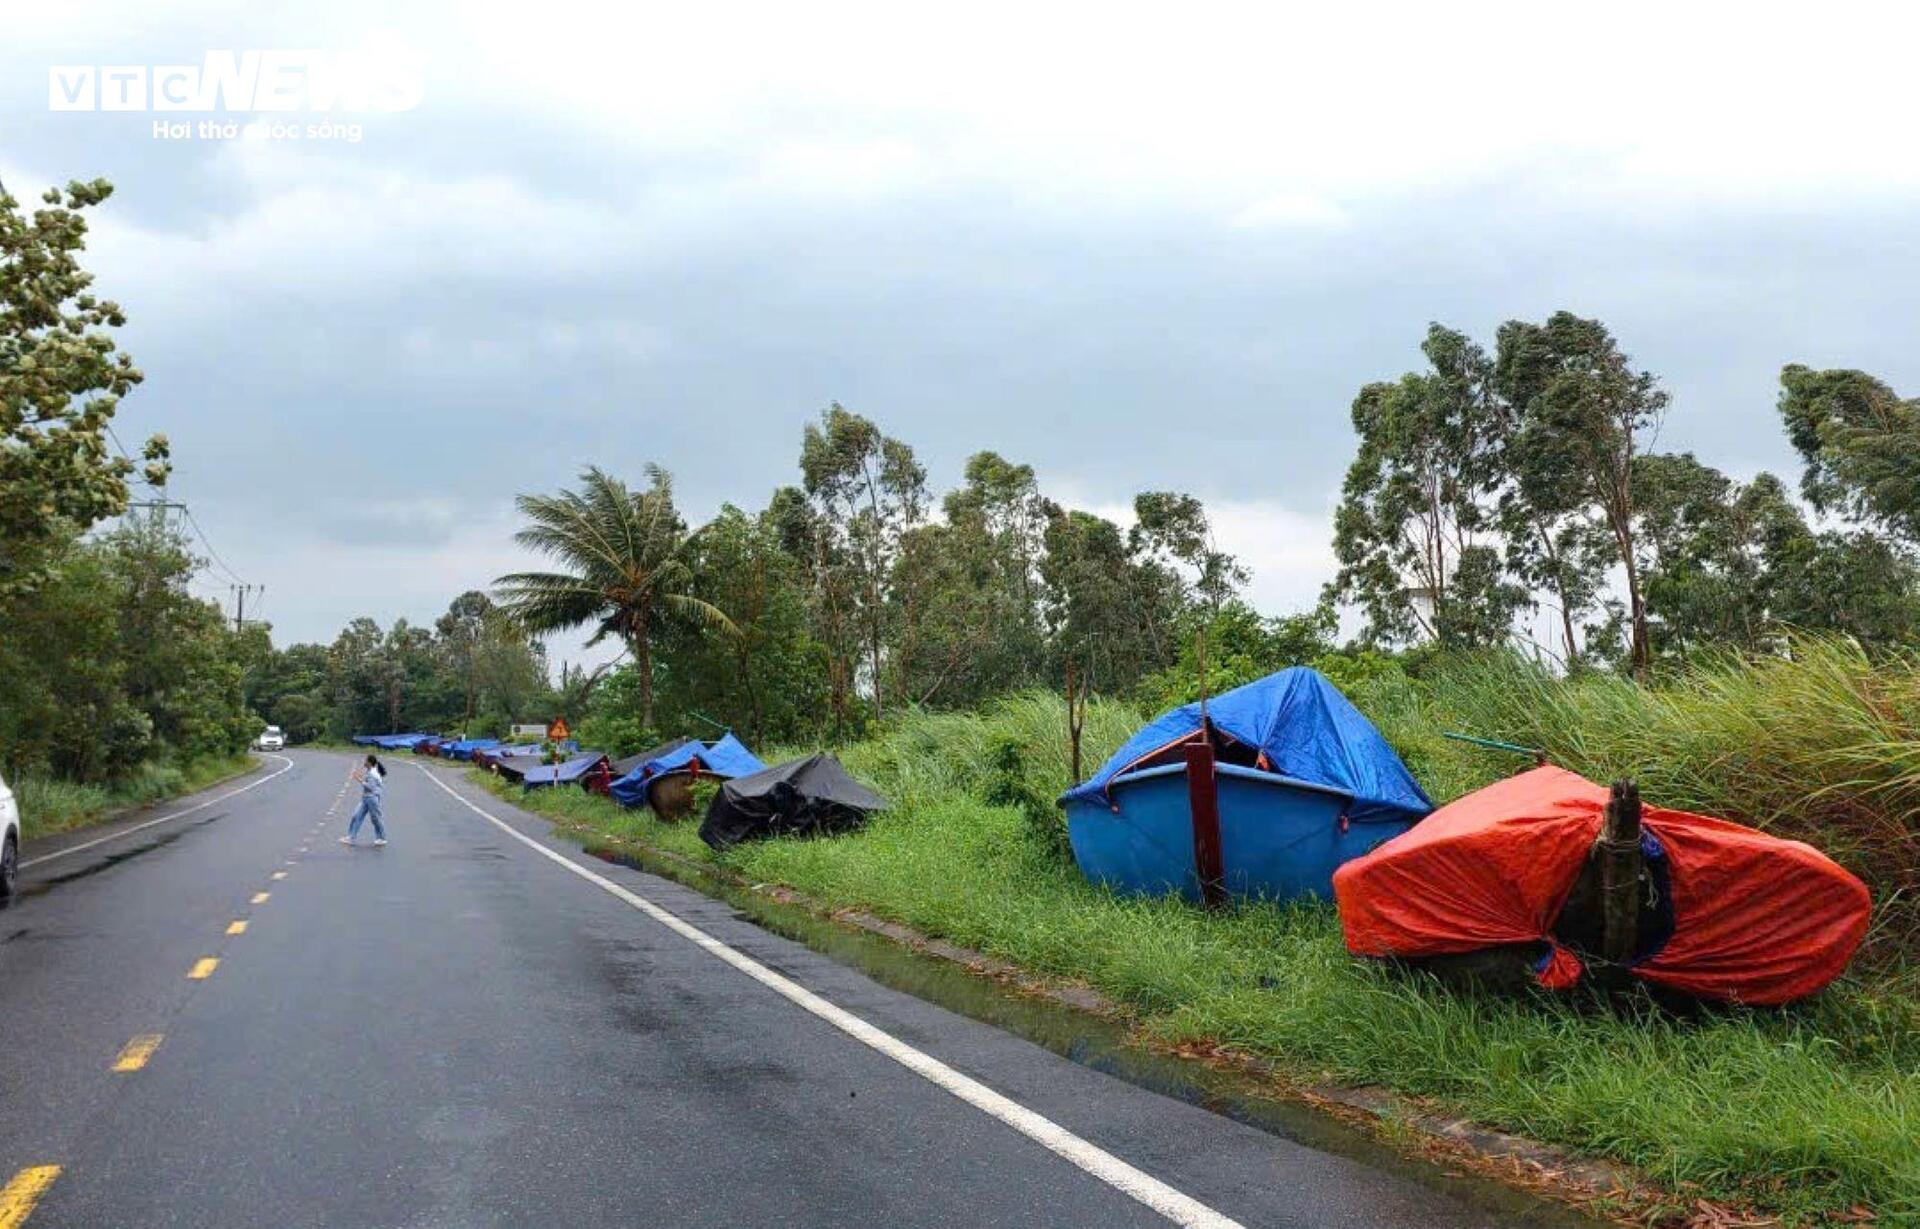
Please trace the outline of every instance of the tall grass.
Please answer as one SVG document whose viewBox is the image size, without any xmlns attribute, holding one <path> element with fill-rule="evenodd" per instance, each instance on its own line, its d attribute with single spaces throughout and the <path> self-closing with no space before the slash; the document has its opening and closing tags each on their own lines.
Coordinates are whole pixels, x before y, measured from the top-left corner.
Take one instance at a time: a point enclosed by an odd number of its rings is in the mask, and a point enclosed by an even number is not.
<svg viewBox="0 0 1920 1229">
<path fill-rule="evenodd" d="M 1873 890 L 1880 913 L 1880 955 L 1907 954 L 1920 932 L 1920 672 L 1920 655 L 1871 658 L 1852 641 L 1808 638 L 1794 643 L 1788 656 L 1753 659 L 1717 656 L 1674 671 L 1650 688 L 1607 673 L 1564 679 L 1507 654 L 1442 664 L 1421 681 L 1426 722 L 1544 748 L 1555 762 L 1600 781 L 1632 775 L 1649 801 L 1722 817 L 1814 844 L 1862 876 Z M 1497 765 L 1465 748 L 1442 753 L 1450 775 L 1464 782 Z"/>
<path fill-rule="evenodd" d="M 111 818 L 114 813 L 127 808 L 149 805 L 201 789 L 246 769 L 252 761 L 244 754 L 203 758 L 186 763 L 147 763 L 127 777 L 110 785 L 82 784 L 48 778 L 26 777 L 12 783 L 21 815 L 23 835 L 28 838 L 69 831 Z"/>
</svg>

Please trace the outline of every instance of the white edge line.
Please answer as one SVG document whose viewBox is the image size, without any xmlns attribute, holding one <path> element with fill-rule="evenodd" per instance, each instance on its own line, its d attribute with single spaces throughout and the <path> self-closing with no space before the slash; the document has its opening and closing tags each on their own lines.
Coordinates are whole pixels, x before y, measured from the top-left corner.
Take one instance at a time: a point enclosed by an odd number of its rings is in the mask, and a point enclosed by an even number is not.
<svg viewBox="0 0 1920 1229">
<path fill-rule="evenodd" d="M 656 904 L 534 840 L 457 793 L 423 765 L 412 764 L 433 783 L 464 806 L 540 854 L 633 907 L 831 1025 L 1017 1131 L 1176 1224 L 1201 1229 L 1241 1229 L 1238 1222 L 1166 1184 L 1040 1115 L 817 995 Z"/>
<path fill-rule="evenodd" d="M 267 783 L 290 770 L 295 764 L 290 758 L 269 753 L 259 753 L 264 756 L 281 760 L 284 766 L 268 775 L 229 792 L 173 813 L 155 818 L 92 840 L 20 862 L 19 869 L 23 870 L 98 846 L 133 834 L 150 827 L 184 817 Z"/>
</svg>

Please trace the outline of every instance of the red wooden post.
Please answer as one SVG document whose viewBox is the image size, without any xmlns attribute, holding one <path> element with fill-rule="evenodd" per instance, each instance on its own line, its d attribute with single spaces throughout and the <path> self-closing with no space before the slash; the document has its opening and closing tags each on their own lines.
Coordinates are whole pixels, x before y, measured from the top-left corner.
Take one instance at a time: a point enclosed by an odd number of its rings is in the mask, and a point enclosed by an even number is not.
<svg viewBox="0 0 1920 1229">
<path fill-rule="evenodd" d="M 1201 738 L 1185 747 L 1185 767 L 1189 793 L 1195 862 L 1204 903 L 1210 908 L 1219 908 L 1227 904 L 1228 896 L 1224 879 L 1223 851 L 1219 819 L 1214 750 L 1204 725 Z"/>
</svg>

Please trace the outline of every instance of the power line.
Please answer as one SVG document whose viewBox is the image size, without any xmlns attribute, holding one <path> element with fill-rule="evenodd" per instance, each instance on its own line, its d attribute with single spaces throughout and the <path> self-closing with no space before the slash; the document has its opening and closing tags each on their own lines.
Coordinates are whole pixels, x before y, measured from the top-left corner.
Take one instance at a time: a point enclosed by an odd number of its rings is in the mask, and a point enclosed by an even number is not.
<svg viewBox="0 0 1920 1229">
<path fill-rule="evenodd" d="M 222 559 L 214 549 L 189 508 L 185 504 L 181 505 L 183 514 L 214 562 L 222 569 L 233 582 L 243 585 L 247 583 Z"/>
</svg>

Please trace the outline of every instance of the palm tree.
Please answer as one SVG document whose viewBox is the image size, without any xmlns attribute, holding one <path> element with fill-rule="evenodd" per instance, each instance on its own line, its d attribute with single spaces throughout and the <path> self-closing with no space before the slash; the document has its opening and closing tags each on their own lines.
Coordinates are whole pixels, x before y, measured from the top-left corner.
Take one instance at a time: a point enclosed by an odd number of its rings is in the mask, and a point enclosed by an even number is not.
<svg viewBox="0 0 1920 1229">
<path fill-rule="evenodd" d="M 616 635 L 636 661 L 644 727 L 653 726 L 652 643 L 668 620 L 679 619 L 737 634 L 738 630 L 723 611 L 690 593 L 694 578 L 684 556 L 690 539 L 674 506 L 670 474 L 655 464 L 646 466 L 650 487 L 637 492 L 595 466 L 582 473 L 580 490 L 563 490 L 556 496 L 520 495 L 515 504 L 530 523 L 514 536 L 520 544 L 560 563 L 565 571 L 514 573 L 495 581 L 504 610 L 532 634 L 545 634 L 598 623 L 589 646 Z"/>
</svg>

